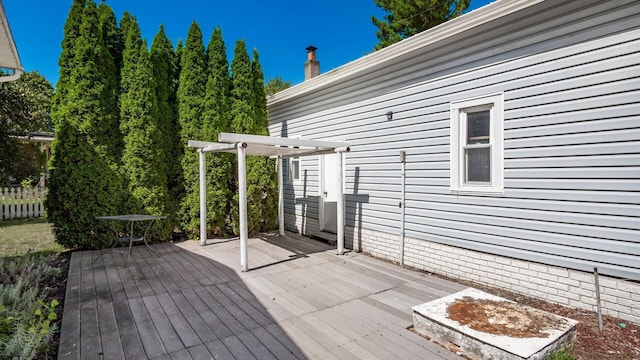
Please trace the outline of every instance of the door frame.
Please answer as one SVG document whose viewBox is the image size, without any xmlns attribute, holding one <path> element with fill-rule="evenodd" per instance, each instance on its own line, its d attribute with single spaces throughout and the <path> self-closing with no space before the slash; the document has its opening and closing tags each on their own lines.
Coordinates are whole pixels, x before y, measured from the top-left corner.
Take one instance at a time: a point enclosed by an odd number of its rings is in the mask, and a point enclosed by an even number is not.
<svg viewBox="0 0 640 360">
<path fill-rule="evenodd" d="M 325 225 L 324 212 L 325 214 L 324 199 L 325 181 L 324 179 L 325 175 L 325 171 L 324 164 L 325 166 L 324 155 L 318 155 L 318 172 L 319 176 L 318 197 L 318 211 L 319 231 L 325 231 Z M 341 156 L 341 160 L 342 165 L 341 169 L 342 173 L 342 182 L 340 185 L 342 188 L 342 193 L 344 197 L 345 192 L 346 166 L 345 161 L 345 157 L 343 152 L 338 152 L 337 155 Z M 344 139 L 340 140 L 330 140 L 333 141 L 340 141 L 344 142 Z"/>
</svg>

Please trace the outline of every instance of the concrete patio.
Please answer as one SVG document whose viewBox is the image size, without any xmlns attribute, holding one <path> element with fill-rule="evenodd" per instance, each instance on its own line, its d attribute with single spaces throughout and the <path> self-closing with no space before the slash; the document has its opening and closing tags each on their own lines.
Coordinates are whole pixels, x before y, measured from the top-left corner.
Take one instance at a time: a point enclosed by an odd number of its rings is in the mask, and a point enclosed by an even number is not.
<svg viewBox="0 0 640 360">
<path fill-rule="evenodd" d="M 219 240 L 203 247 L 194 241 L 151 245 L 160 253 L 159 259 L 143 246 L 134 247 L 129 264 L 125 267 L 126 251 L 120 248 L 109 250 L 97 261 L 98 251 L 74 252 L 71 259 L 60 339 L 59 359 L 356 359 L 460 359 L 456 355 L 408 330 L 412 323 L 411 307 L 461 290 L 464 286 L 421 273 L 411 271 L 353 252 L 339 257 L 327 244 L 292 234 L 283 237 L 266 235 L 249 239 L 249 272 L 239 272 L 239 240 Z"/>
</svg>

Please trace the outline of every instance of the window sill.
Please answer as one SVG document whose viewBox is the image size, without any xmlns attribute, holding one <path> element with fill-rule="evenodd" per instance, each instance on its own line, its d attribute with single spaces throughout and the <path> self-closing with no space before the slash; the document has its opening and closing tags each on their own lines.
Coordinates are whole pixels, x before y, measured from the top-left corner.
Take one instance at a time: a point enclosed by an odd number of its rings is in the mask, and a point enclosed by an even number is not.
<svg viewBox="0 0 640 360">
<path fill-rule="evenodd" d="M 483 196 L 502 197 L 506 196 L 504 190 L 494 190 L 496 191 L 489 190 L 461 189 L 451 189 L 449 193 L 453 195 L 460 196 Z"/>
</svg>

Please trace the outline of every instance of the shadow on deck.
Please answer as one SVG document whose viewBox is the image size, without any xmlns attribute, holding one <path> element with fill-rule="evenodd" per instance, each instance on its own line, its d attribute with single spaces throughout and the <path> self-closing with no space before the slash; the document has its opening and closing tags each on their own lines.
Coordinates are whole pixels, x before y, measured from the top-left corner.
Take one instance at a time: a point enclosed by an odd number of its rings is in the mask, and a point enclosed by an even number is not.
<svg viewBox="0 0 640 360">
<path fill-rule="evenodd" d="M 202 247 L 195 241 L 151 245 L 161 254 L 158 258 L 143 246 L 134 247 L 129 266 L 125 266 L 126 250 L 109 250 L 97 262 L 98 251 L 74 252 L 71 259 L 60 339 L 59 359 L 312 359 L 459 358 L 444 349 L 406 330 L 412 324 L 410 307 L 461 290 L 464 286 L 405 269 L 355 253 L 339 256 L 326 244 L 288 233 L 285 237 L 265 235 L 248 240 L 249 272 L 239 272 L 239 240 L 218 241 Z"/>
</svg>

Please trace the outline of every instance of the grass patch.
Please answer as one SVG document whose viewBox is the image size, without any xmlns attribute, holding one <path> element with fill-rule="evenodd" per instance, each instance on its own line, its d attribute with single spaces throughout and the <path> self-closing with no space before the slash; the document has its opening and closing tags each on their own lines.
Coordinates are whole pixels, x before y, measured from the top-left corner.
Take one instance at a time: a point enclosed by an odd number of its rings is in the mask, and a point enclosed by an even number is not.
<svg viewBox="0 0 640 360">
<path fill-rule="evenodd" d="M 548 354 L 550 355 L 546 358 L 549 360 L 576 360 L 576 358 L 572 356 L 568 350 L 566 349 L 561 349 Z"/>
<path fill-rule="evenodd" d="M 51 225 L 41 218 L 27 219 L 5 220 L 0 221 L 0 257 L 15 256 L 20 256 L 29 253 L 55 253 L 64 251 L 63 247 L 55 243 Z"/>
</svg>

